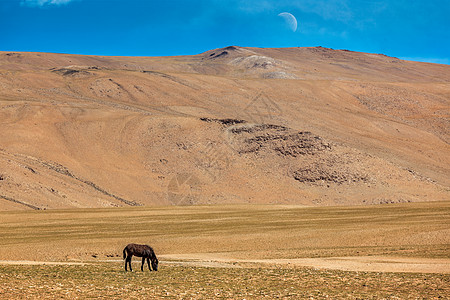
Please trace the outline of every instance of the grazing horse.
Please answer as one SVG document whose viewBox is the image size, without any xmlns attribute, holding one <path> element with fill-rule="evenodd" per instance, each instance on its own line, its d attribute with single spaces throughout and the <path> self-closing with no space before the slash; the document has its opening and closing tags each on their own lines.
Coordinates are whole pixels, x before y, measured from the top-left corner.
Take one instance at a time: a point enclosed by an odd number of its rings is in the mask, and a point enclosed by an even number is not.
<svg viewBox="0 0 450 300">
<path fill-rule="evenodd" d="M 127 264 L 129 265 L 130 271 L 132 271 L 131 262 L 132 256 L 142 257 L 141 271 L 143 271 L 143 267 L 146 259 L 147 259 L 147 263 L 150 271 L 155 270 L 153 271 L 157 271 L 158 267 L 158 260 L 153 250 L 150 246 L 146 245 L 135 244 L 131 243 L 126 246 L 123 251 L 123 258 L 127 260 L 125 260 L 125 271 L 127 271 Z M 151 264 L 152 268 L 151 269 L 149 260 L 151 260 Z"/>
</svg>

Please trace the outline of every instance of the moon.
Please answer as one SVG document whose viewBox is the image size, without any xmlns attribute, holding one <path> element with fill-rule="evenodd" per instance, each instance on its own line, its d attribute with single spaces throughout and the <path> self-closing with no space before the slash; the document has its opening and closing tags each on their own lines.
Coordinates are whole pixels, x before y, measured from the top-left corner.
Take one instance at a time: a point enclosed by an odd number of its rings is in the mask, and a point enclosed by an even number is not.
<svg viewBox="0 0 450 300">
<path fill-rule="evenodd" d="M 291 30 L 294 32 L 297 30 L 297 20 L 293 14 L 287 12 L 283 12 L 279 14 L 277 15 L 281 17 L 285 20 L 285 21 Z"/>
</svg>

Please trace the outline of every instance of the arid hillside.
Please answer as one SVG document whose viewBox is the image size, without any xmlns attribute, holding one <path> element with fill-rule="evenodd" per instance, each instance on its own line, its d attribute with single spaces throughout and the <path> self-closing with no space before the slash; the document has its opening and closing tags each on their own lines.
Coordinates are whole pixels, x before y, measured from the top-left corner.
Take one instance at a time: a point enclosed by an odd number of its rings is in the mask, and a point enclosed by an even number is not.
<svg viewBox="0 0 450 300">
<path fill-rule="evenodd" d="M 450 200 L 450 66 L 406 61 L 388 56 L 322 48 L 259 49 L 230 46 L 193 56 L 167 57 L 107 57 L 60 54 L 0 52 L 0 210 L 157 205 L 176 205 L 230 203 L 268 203 L 314 205 L 351 205 Z"/>
</svg>

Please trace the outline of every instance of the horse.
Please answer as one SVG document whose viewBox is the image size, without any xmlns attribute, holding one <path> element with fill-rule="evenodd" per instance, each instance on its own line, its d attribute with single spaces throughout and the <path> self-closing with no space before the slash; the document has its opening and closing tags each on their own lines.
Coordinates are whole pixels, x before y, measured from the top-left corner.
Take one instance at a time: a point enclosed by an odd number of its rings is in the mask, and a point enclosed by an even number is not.
<svg viewBox="0 0 450 300">
<path fill-rule="evenodd" d="M 125 260 L 125 271 L 127 271 L 127 264 L 129 264 L 130 271 L 132 271 L 131 262 L 132 256 L 142 257 L 141 271 L 144 271 L 143 268 L 146 259 L 150 271 L 155 270 L 153 271 L 157 271 L 158 267 L 158 260 L 153 250 L 150 246 L 131 243 L 126 246 L 123 251 L 123 257 Z M 151 260 L 151 264 L 152 268 L 151 269 L 149 260 Z"/>
</svg>

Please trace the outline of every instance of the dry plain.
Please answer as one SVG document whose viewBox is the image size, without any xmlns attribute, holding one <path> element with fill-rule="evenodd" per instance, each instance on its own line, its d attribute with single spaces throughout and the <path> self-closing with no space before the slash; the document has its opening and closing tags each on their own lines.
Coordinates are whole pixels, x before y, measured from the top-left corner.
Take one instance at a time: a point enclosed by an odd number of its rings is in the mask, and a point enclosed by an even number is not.
<svg viewBox="0 0 450 300">
<path fill-rule="evenodd" d="M 0 297 L 84 298 L 105 295 L 112 298 L 135 297 L 199 298 L 262 298 L 266 297 L 321 298 L 328 296 L 335 298 L 448 298 L 450 276 L 449 237 L 450 204 L 446 202 L 432 202 L 367 206 L 335 207 L 309 207 L 265 205 L 199 206 L 70 210 L 0 212 L 1 257 Z M 139 271 L 139 262 L 135 259 L 133 274 L 123 271 L 122 249 L 130 241 L 151 244 L 160 258 L 160 271 L 151 273 Z"/>
</svg>

